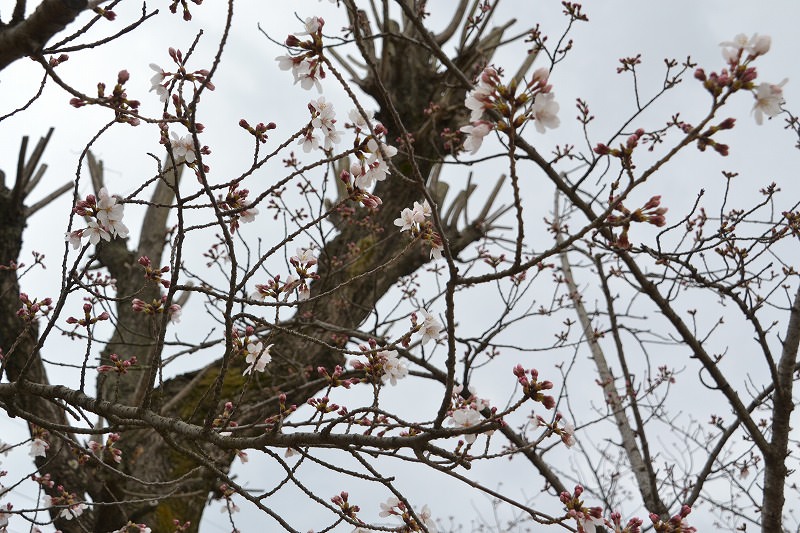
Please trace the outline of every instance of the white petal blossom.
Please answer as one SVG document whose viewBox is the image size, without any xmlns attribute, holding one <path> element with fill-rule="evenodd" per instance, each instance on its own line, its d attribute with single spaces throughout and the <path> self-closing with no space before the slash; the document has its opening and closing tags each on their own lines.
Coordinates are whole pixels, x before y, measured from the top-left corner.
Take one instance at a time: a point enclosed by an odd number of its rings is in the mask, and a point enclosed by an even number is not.
<svg viewBox="0 0 800 533">
<path fill-rule="evenodd" d="M 469 428 L 478 424 L 482 421 L 482 417 L 479 412 L 473 409 L 464 408 L 453 411 L 450 422 L 453 425 L 457 428 Z M 476 434 L 465 434 L 464 438 L 467 443 L 472 443 L 476 440 L 477 436 Z"/>
<path fill-rule="evenodd" d="M 265 349 L 260 341 L 255 343 L 249 343 L 246 348 L 247 354 L 245 360 L 249 365 L 242 374 L 245 375 L 250 374 L 253 370 L 263 373 L 267 365 L 271 360 L 270 350 L 273 345 L 269 344 Z"/>
<path fill-rule="evenodd" d="M 166 77 L 165 71 L 159 66 L 157 64 L 151 63 L 149 67 L 157 73 L 150 79 L 151 87 L 150 92 L 155 91 L 161 102 L 167 102 L 168 90 L 163 84 Z"/>
<path fill-rule="evenodd" d="M 534 102 L 531 108 L 531 115 L 535 120 L 534 124 L 538 132 L 545 133 L 545 128 L 555 129 L 560 125 L 560 121 L 557 115 L 560 107 L 558 103 L 554 100 L 554 93 L 549 92 L 547 93 L 540 93 L 536 95 Z"/>
<path fill-rule="evenodd" d="M 59 516 L 67 520 L 70 520 L 79 516 L 83 513 L 84 510 L 88 508 L 87 504 L 81 503 L 70 505 L 70 506 L 60 511 Z"/>
<path fill-rule="evenodd" d="M 171 134 L 172 139 L 171 144 L 173 152 L 176 157 L 182 157 L 188 163 L 192 163 L 196 160 L 196 156 L 192 136 L 188 134 L 184 136 L 180 137 L 173 131 Z"/>
<path fill-rule="evenodd" d="M 31 448 L 29 452 L 29 456 L 34 457 L 46 457 L 46 452 L 49 448 L 49 444 L 45 441 L 39 438 L 35 438 L 31 443 Z"/>
<path fill-rule="evenodd" d="M 769 50 L 771 46 L 771 36 L 755 34 L 749 39 L 743 32 L 735 36 L 732 41 L 726 41 L 719 44 L 723 47 L 722 54 L 725 60 L 730 63 L 735 62 L 739 59 L 741 53 L 745 51 L 752 56 L 758 56 L 766 54 Z"/>
<path fill-rule="evenodd" d="M 439 338 L 443 325 L 434 315 L 423 309 L 421 312 L 424 318 L 420 331 L 422 335 L 420 340 L 424 345 L 430 340 L 436 340 Z"/>
<path fill-rule="evenodd" d="M 393 496 L 388 498 L 388 500 L 384 503 L 380 503 L 381 510 L 379 514 L 380 517 L 387 517 L 393 514 L 392 511 L 395 507 L 399 505 L 399 499 Z"/>
<path fill-rule="evenodd" d="M 397 380 L 406 377 L 408 373 L 408 368 L 405 362 L 401 361 L 398 357 L 398 352 L 393 350 L 379 352 L 378 355 L 382 357 L 383 361 L 382 365 L 384 373 L 381 380 L 385 383 L 390 382 L 394 387 L 397 383 Z"/>
<path fill-rule="evenodd" d="M 102 240 L 109 241 L 111 240 L 111 235 L 103 226 L 99 225 L 97 221 L 91 219 L 87 224 L 87 228 L 83 230 L 82 237 L 88 237 L 91 244 L 96 245 Z"/>
<path fill-rule="evenodd" d="M 483 138 L 491 132 L 493 128 L 493 124 L 487 121 L 477 121 L 470 125 L 461 126 L 460 131 L 468 135 L 463 144 L 464 149 L 472 154 L 476 153 L 480 147 L 483 141 Z"/>
<path fill-rule="evenodd" d="M 757 87 L 755 95 L 756 102 L 753 108 L 753 112 L 755 120 L 758 125 L 762 125 L 764 114 L 771 118 L 778 115 L 781 111 L 781 105 L 785 102 L 783 96 L 782 87 L 789 81 L 785 78 L 781 83 L 777 84 L 762 83 Z"/>
</svg>

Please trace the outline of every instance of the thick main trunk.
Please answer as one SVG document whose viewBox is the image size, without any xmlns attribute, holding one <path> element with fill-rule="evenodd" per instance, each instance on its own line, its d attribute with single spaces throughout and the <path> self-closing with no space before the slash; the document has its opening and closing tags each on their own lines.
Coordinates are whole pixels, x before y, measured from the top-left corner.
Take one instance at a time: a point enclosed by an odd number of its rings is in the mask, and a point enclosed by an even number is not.
<svg viewBox="0 0 800 533">
<path fill-rule="evenodd" d="M 794 409 L 793 392 L 794 375 L 800 343 L 800 288 L 798 288 L 791 310 L 778 367 L 778 379 L 773 396 L 773 407 L 770 446 L 768 452 L 764 454 L 764 487 L 762 507 L 762 532 L 767 533 L 783 531 L 782 523 L 785 500 L 785 489 L 789 472 L 786 466 L 786 459 L 789 454 L 789 437 L 791 430 L 791 415 Z"/>
</svg>

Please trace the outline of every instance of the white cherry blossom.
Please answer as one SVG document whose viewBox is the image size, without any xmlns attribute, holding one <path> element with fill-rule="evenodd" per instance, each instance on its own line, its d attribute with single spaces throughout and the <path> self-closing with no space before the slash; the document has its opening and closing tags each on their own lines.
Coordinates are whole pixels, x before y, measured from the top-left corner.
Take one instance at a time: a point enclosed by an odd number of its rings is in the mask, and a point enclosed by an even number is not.
<svg viewBox="0 0 800 533">
<path fill-rule="evenodd" d="M 464 408 L 453 411 L 450 422 L 453 425 L 457 428 L 469 428 L 478 424 L 482 421 L 482 417 L 479 412 L 473 409 Z M 476 434 L 465 434 L 464 438 L 467 443 L 472 443 L 476 440 L 477 436 Z"/>
<path fill-rule="evenodd" d="M 96 245 L 102 240 L 109 241 L 111 240 L 111 235 L 103 226 L 99 225 L 97 221 L 91 219 L 87 224 L 87 228 L 83 230 L 82 235 L 84 237 L 88 237 L 91 244 Z"/>
<path fill-rule="evenodd" d="M 271 360 L 270 350 L 273 345 L 271 344 L 264 348 L 262 342 L 257 342 L 255 343 L 249 343 L 246 348 L 247 354 L 245 360 L 249 365 L 242 374 L 245 375 L 249 374 L 254 370 L 258 372 L 264 372 L 266 366 Z"/>
<path fill-rule="evenodd" d="M 470 125 L 461 126 L 460 131 L 468 135 L 463 144 L 464 149 L 472 154 L 475 154 L 481 146 L 484 137 L 492 131 L 493 127 L 492 123 L 485 121 L 477 121 Z"/>
<path fill-rule="evenodd" d="M 538 132 L 545 133 L 545 128 L 555 129 L 560 125 L 560 121 L 557 115 L 560 107 L 558 103 L 554 101 L 554 93 L 540 93 L 536 95 L 533 105 L 531 108 L 531 115 L 535 120 L 534 124 Z"/>
<path fill-rule="evenodd" d="M 192 163 L 196 160 L 196 156 L 192 136 L 188 134 L 184 136 L 180 137 L 174 131 L 170 133 L 172 138 L 171 143 L 173 152 L 176 157 L 182 157 L 188 163 Z"/>
<path fill-rule="evenodd" d="M 400 502 L 398 498 L 393 496 L 389 497 L 385 503 L 380 503 L 380 507 L 381 511 L 379 513 L 379 517 L 387 517 L 393 514 L 392 510 L 399 505 Z"/>
<path fill-rule="evenodd" d="M 404 208 L 401 212 L 400 217 L 394 220 L 394 225 L 400 227 L 400 232 L 410 230 L 420 223 L 424 221 L 424 217 L 418 211 L 408 208 Z"/>
<path fill-rule="evenodd" d="M 420 340 L 424 345 L 430 340 L 437 340 L 440 335 L 443 326 L 434 315 L 423 309 L 421 312 L 424 318 L 420 331 L 422 336 Z"/>
<path fill-rule="evenodd" d="M 382 351 L 377 354 L 383 358 L 383 363 L 382 365 L 384 373 L 381 380 L 385 383 L 390 382 L 394 387 L 397 383 L 397 380 L 406 377 L 408 373 L 407 364 L 399 359 L 397 351 L 392 350 L 390 351 Z"/>
<path fill-rule="evenodd" d="M 356 133 L 363 131 L 369 131 L 369 126 L 368 121 L 375 124 L 375 120 L 372 112 L 368 112 L 368 114 L 365 118 L 358 109 L 352 109 L 348 114 L 350 121 L 355 129 Z"/>
<path fill-rule="evenodd" d="M 157 73 L 150 79 L 151 85 L 150 92 L 155 91 L 161 102 L 166 102 L 168 97 L 168 89 L 162 84 L 167 76 L 165 72 L 158 64 L 151 63 L 149 67 Z"/>
<path fill-rule="evenodd" d="M 61 510 L 59 514 L 60 517 L 65 519 L 70 520 L 79 516 L 83 513 L 84 510 L 88 508 L 87 504 L 81 503 L 76 503 L 78 504 L 73 504 L 68 507 Z"/>
<path fill-rule="evenodd" d="M 755 96 L 756 100 L 752 111 L 754 115 L 755 120 L 758 125 L 762 125 L 764 114 L 771 118 L 778 115 L 781 111 L 781 106 L 784 102 L 782 87 L 789 81 L 785 79 L 778 84 L 761 83 L 757 88 Z"/>
<path fill-rule="evenodd" d="M 29 456 L 34 457 L 46 457 L 46 452 L 49 448 L 49 444 L 44 440 L 39 438 L 34 438 L 31 443 L 31 447 L 29 452 Z"/>
<path fill-rule="evenodd" d="M 417 512 L 417 516 L 418 516 L 420 520 L 427 529 L 429 533 L 437 533 L 438 530 L 435 523 L 432 518 L 430 508 L 426 503 L 421 510 Z"/>
</svg>

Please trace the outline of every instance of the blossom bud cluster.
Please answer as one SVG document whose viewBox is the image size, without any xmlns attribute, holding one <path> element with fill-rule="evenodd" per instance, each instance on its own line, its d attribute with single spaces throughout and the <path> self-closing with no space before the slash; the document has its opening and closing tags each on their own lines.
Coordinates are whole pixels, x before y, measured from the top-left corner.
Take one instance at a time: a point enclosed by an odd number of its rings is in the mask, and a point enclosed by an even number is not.
<svg viewBox="0 0 800 533">
<path fill-rule="evenodd" d="M 120 203 L 118 197 L 109 195 L 105 187 L 100 189 L 97 196 L 90 194 L 83 200 L 78 201 L 72 210 L 75 214 L 83 217 L 87 222 L 87 227 L 82 229 L 72 231 L 65 234 L 65 241 L 69 242 L 75 249 L 80 249 L 83 238 L 87 238 L 91 244 L 96 245 L 102 240 L 110 241 L 112 237 L 127 238 L 129 230 L 122 221 L 124 214 L 124 205 Z"/>
<path fill-rule="evenodd" d="M 580 498 L 584 490 L 581 485 L 577 485 L 574 490 L 573 495 L 565 491 L 560 494 L 559 499 L 564 504 L 568 516 L 577 522 L 579 531 L 595 531 L 597 526 L 605 526 L 605 521 L 602 517 L 602 508 L 597 506 L 593 507 L 585 507 L 582 499 Z"/>
<path fill-rule="evenodd" d="M 413 238 L 419 237 L 431 246 L 431 250 L 430 254 L 431 258 L 438 259 L 442 259 L 443 243 L 442 238 L 435 230 L 432 223 L 429 219 L 432 215 L 432 211 L 430 206 L 426 200 L 421 204 L 418 202 L 414 202 L 413 208 L 404 208 L 401 212 L 399 218 L 395 219 L 394 224 L 399 227 L 401 232 L 409 231 Z"/>
<path fill-rule="evenodd" d="M 98 366 L 97 371 L 101 373 L 114 372 L 121 375 L 127 373 L 129 368 L 137 364 L 137 358 L 133 356 L 127 359 L 121 359 L 118 354 L 110 354 L 109 358 L 112 364 L 110 365 L 102 365 Z"/>
<path fill-rule="evenodd" d="M 360 507 L 356 505 L 352 505 L 348 502 L 349 496 L 348 492 L 343 491 L 338 495 L 336 495 L 331 498 L 331 502 L 339 508 L 344 516 L 357 520 L 357 514 L 360 510 Z M 362 523 L 359 519 L 360 524 Z"/>
<path fill-rule="evenodd" d="M 660 194 L 650 198 L 642 207 L 632 211 L 628 209 L 616 198 L 610 199 L 611 203 L 617 202 L 614 209 L 622 215 L 608 215 L 607 220 L 608 224 L 612 226 L 620 226 L 623 228 L 621 233 L 614 243 L 617 247 L 628 250 L 631 246 L 628 235 L 631 223 L 640 223 L 645 222 L 662 228 L 666 223 L 666 219 L 664 215 L 668 212 L 668 208 L 660 206 L 661 198 Z"/>
<path fill-rule="evenodd" d="M 183 19 L 186 21 L 190 21 L 192 18 L 188 5 L 187 0 L 173 0 L 169 7 L 170 12 L 174 14 L 177 12 L 177 7 L 180 2 L 182 7 Z M 197 5 L 201 5 L 203 0 L 190 0 Z"/>
<path fill-rule="evenodd" d="M 171 283 L 170 280 L 164 279 L 162 275 L 170 271 L 170 266 L 165 266 L 158 268 L 153 268 L 151 261 L 146 255 L 139 258 L 138 263 L 145 268 L 145 279 L 161 284 L 165 288 L 169 288 Z"/>
<path fill-rule="evenodd" d="M 141 122 L 137 115 L 140 104 L 139 100 L 132 100 L 128 98 L 127 93 L 124 86 L 130 78 L 130 74 L 127 70 L 123 70 L 118 73 L 118 78 L 111 95 L 106 96 L 105 92 L 106 88 L 106 84 L 101 82 L 97 84 L 97 97 L 93 98 L 75 97 L 70 100 L 70 105 L 76 108 L 82 107 L 88 104 L 98 104 L 115 110 L 115 121 L 122 123 L 127 123 L 133 126 L 138 126 Z"/>
<path fill-rule="evenodd" d="M 279 411 L 280 412 L 265 419 L 264 422 L 266 424 L 265 431 L 273 431 L 276 426 L 284 419 L 293 413 L 299 408 L 294 404 L 287 404 L 287 395 L 283 393 L 278 394 L 279 407 Z M 291 448 L 287 448 L 286 457 L 290 457 L 297 451 Z"/>
<path fill-rule="evenodd" d="M 28 322 L 36 321 L 37 315 L 46 315 L 50 312 L 52 304 L 52 299 L 48 297 L 42 300 L 41 302 L 36 299 L 31 300 L 26 293 L 20 293 L 19 298 L 22 306 L 16 313 L 18 317 Z"/>
<path fill-rule="evenodd" d="M 608 155 L 620 159 L 623 169 L 631 169 L 635 168 L 632 159 L 633 154 L 635 150 L 639 145 L 640 141 L 645 140 L 646 132 L 640 128 L 627 138 L 625 143 L 620 143 L 619 148 L 611 148 L 602 143 L 598 143 L 593 151 L 599 155 Z"/>
<path fill-rule="evenodd" d="M 325 414 L 336 411 L 340 409 L 339 405 L 331 402 L 328 396 L 324 396 L 319 398 L 309 398 L 306 403 L 320 413 Z M 341 413 L 346 415 L 346 410 Z"/>
<path fill-rule="evenodd" d="M 239 126 L 246 130 L 255 137 L 258 142 L 265 144 L 268 138 L 266 132 L 277 128 L 277 126 L 274 122 L 270 122 L 267 124 L 259 123 L 254 127 L 249 124 L 244 118 L 239 121 Z"/>
<path fill-rule="evenodd" d="M 683 505 L 678 513 L 670 518 L 666 521 L 661 520 L 659 516 L 654 513 L 650 513 L 649 517 L 653 524 L 652 530 L 659 533 L 695 533 L 697 529 L 689 525 L 686 517 L 691 513 L 691 507 L 688 505 Z"/>
<path fill-rule="evenodd" d="M 93 317 L 91 313 L 93 309 L 93 305 L 87 302 L 83 306 L 84 317 L 79 319 L 74 317 L 68 317 L 65 321 L 69 324 L 76 324 L 83 327 L 88 327 L 99 321 L 109 320 L 110 316 L 108 312 L 104 311 L 99 315 Z"/>
<path fill-rule="evenodd" d="M 120 464 L 122 460 L 122 450 L 114 447 L 115 443 L 120 440 L 120 435 L 116 433 L 110 433 L 104 445 L 97 441 L 89 441 L 89 449 L 98 457 L 104 457 L 118 464 Z"/>
<path fill-rule="evenodd" d="M 543 394 L 542 391 L 553 389 L 554 384 L 550 381 L 539 381 L 538 371 L 534 368 L 527 371 L 519 364 L 514 367 L 513 372 L 516 377 L 518 382 L 522 387 L 523 393 L 529 398 L 542 404 L 546 409 L 553 409 L 556 404 L 555 398 L 549 395 Z"/>
<path fill-rule="evenodd" d="M 163 314 L 167 314 L 172 323 L 179 323 L 182 311 L 181 306 L 177 304 L 172 304 L 166 307 L 167 297 L 168 296 L 164 295 L 159 299 L 154 299 L 151 303 L 147 303 L 140 299 L 136 298 L 132 299 L 132 308 L 134 312 L 141 312 L 150 315 Z"/>
<path fill-rule="evenodd" d="M 329 387 L 334 388 L 341 386 L 348 390 L 353 385 L 358 384 L 361 380 L 358 378 L 348 378 L 342 379 L 342 375 L 345 373 L 345 369 L 341 365 L 336 365 L 332 373 L 329 373 L 327 369 L 321 366 L 317 368 L 317 373 L 324 379 L 325 379 Z"/>
</svg>

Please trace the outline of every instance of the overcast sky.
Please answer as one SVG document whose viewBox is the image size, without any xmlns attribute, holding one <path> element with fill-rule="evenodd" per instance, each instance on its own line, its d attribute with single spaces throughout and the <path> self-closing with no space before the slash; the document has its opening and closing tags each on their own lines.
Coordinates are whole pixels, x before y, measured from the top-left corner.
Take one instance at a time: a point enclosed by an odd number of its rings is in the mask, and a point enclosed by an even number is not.
<svg viewBox="0 0 800 533">
<path fill-rule="evenodd" d="M 585 4 L 590 23 L 577 25 L 572 35 L 576 45 L 568 60 L 557 67 L 551 80 L 561 108 L 562 127 L 544 137 L 530 131 L 533 140 L 545 153 L 557 144 L 579 142 L 579 129 L 573 120 L 575 97 L 587 100 L 597 118 L 592 127 L 596 140 L 606 140 L 632 112 L 632 90 L 629 77 L 615 73 L 619 58 L 642 53 L 641 90 L 647 94 L 656 91 L 663 77 L 663 58 L 685 59 L 688 55 L 708 72 L 724 67 L 719 44 L 739 33 L 771 35 L 773 49 L 758 62 L 759 80 L 777 83 L 788 77 L 784 92 L 788 108 L 795 110 L 800 94 L 796 55 L 800 48 L 800 2 L 698 1 L 643 2 L 634 0 L 606 0 Z M 301 0 L 290 2 L 238 0 L 233 29 L 215 83 L 218 90 L 206 96 L 204 141 L 212 147 L 212 175 L 224 181 L 248 165 L 251 145 L 243 138 L 238 120 L 277 122 L 281 133 L 291 132 L 307 120 L 305 104 L 317 94 L 304 92 L 293 86 L 290 74 L 279 70 L 273 58 L 285 52 L 258 32 L 257 23 L 277 41 L 303 26 L 294 18 L 323 14 L 331 31 L 345 25 L 345 19 L 327 1 Z M 90 94 L 98 80 L 112 85 L 120 68 L 130 71 L 129 94 L 143 101 L 142 114 L 156 116 L 161 104 L 150 90 L 151 62 L 169 66 L 168 46 L 186 50 L 197 32 L 204 29 L 193 63 L 198 68 L 208 67 L 222 28 L 223 2 L 206 1 L 202 6 L 191 5 L 195 18 L 190 24 L 166 13 L 165 2 L 153 2 L 165 12 L 129 37 L 97 49 L 75 54 L 58 70 L 64 79 Z M 688 204 L 702 185 L 714 195 L 722 185 L 708 176 L 718 177 L 720 170 L 735 170 L 752 183 L 750 195 L 773 179 L 789 190 L 797 191 L 798 153 L 780 118 L 755 128 L 751 114 L 752 98 L 742 93 L 728 111 L 741 125 L 727 135 L 733 150 L 725 160 L 692 151 L 662 173 L 663 178 L 645 194 L 663 194 L 665 204 L 676 211 Z M 49 83 L 43 96 L 25 112 L 0 122 L 0 168 L 12 175 L 22 134 L 37 138 L 53 126 L 56 132 L 43 160 L 50 166 L 36 199 L 52 188 L 74 179 L 77 156 L 108 117 L 108 112 L 69 107 L 70 96 Z M 110 191 L 126 195 L 155 171 L 147 151 L 162 156 L 156 127 L 135 127 L 117 127 L 97 143 L 93 151 L 104 160 Z M 419 504 L 429 503 L 436 518 L 454 517 L 467 525 L 476 513 L 491 517 L 489 500 L 453 483 L 438 484 L 438 477 L 403 465 L 397 466 L 398 486 L 407 488 Z M 47 271 L 30 276 L 27 287 L 55 295 L 69 203 L 66 199 L 31 220 L 26 235 L 24 260 L 31 250 L 44 251 L 52 260 Z M 564 26 L 560 2 L 553 0 L 504 1 L 495 22 L 515 17 L 520 31 L 539 23 L 542 31 L 556 38 Z M 0 72 L 0 116 L 22 104 L 36 92 L 42 75 L 37 64 L 23 58 Z M 703 115 L 709 100 L 691 76 L 682 87 L 642 119 L 655 128 L 677 111 L 690 121 Z M 520 461 L 477 466 L 469 475 L 503 484 L 506 493 L 535 495 L 542 484 L 532 468 L 519 475 Z M 302 497 L 288 494 L 274 504 L 285 505 L 286 513 L 299 521 L 298 529 L 317 527 Z M 277 473 L 255 460 L 238 473 L 255 487 Z M 128 0 L 117 6 L 118 21 L 104 25 L 94 38 L 134 18 L 141 5 Z M 263 531 L 263 519 L 243 502 L 238 524 L 242 531 Z M 316 482 L 321 496 L 328 497 L 344 489 L 339 480 L 320 473 Z M 18 478 L 27 471 L 27 458 L 22 449 L 2 465 Z M 204 531 L 222 531 L 228 528 L 226 519 L 213 508 L 206 514 Z M 433 26 L 442 25 L 451 0 L 431 0 Z M 325 98 L 341 105 L 340 117 L 348 110 L 342 90 L 326 82 Z M 513 73 L 519 62 L 519 45 L 494 61 Z M 5 427 L 25 439 L 25 429 L 20 421 L 0 418 L 1 434 L 7 442 Z M 553 200 L 532 195 L 525 202 L 548 210 Z M 0 0 L 0 13 L 7 17 L 15 2 Z M 461 322 L 480 321 L 481 316 L 466 309 Z M 407 402 L 408 392 L 390 390 L 399 403 Z M 377 517 L 377 501 L 364 514 L 371 519 Z M 413 396 L 425 397 L 427 391 L 419 390 Z M 87 179 L 81 193 L 90 192 Z"/>
</svg>

